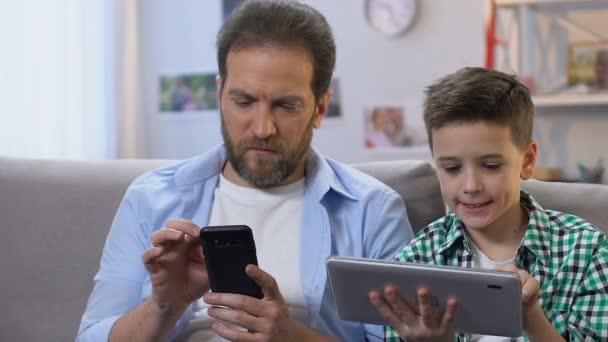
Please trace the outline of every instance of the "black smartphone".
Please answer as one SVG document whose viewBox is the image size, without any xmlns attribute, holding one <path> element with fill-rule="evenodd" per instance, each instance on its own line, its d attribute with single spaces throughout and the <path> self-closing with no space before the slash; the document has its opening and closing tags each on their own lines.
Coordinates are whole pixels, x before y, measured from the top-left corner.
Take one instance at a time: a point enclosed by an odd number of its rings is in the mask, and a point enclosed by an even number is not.
<svg viewBox="0 0 608 342">
<path fill-rule="evenodd" d="M 249 263 L 258 266 L 255 245 L 251 229 L 245 225 L 236 225 L 234 226 L 209 226 L 201 229 L 201 243 L 208 273 L 211 289 L 213 292 L 224 293 L 234 293 L 246 295 L 261 299 L 263 295 L 262 291 L 258 284 L 245 273 L 245 268 Z"/>
</svg>

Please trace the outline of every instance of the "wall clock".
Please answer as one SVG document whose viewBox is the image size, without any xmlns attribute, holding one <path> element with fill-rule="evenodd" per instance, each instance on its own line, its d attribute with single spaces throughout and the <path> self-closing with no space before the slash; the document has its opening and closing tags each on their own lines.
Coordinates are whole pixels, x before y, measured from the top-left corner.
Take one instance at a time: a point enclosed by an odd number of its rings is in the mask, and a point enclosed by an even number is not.
<svg viewBox="0 0 608 342">
<path fill-rule="evenodd" d="M 418 5 L 416 0 L 365 0 L 364 9 L 367 20 L 370 26 L 377 31 L 388 36 L 396 36 L 405 32 L 411 27 L 415 20 L 417 15 Z"/>
</svg>

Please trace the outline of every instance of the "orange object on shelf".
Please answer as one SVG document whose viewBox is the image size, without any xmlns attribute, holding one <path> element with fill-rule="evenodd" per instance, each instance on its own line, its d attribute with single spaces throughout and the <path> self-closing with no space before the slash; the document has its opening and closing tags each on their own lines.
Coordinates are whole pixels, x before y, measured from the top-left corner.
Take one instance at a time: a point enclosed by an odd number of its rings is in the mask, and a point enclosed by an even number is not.
<svg viewBox="0 0 608 342">
<path fill-rule="evenodd" d="M 563 172 L 561 168 L 549 167 L 536 167 L 534 171 L 533 179 L 534 178 L 539 180 L 548 181 L 554 181 L 562 179 L 563 176 Z"/>
</svg>

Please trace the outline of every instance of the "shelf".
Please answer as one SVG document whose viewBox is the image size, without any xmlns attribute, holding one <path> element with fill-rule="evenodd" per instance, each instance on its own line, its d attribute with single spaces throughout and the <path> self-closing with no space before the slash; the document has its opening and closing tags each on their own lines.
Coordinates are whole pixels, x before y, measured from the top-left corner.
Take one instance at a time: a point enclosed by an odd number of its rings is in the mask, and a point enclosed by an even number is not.
<svg viewBox="0 0 608 342">
<path fill-rule="evenodd" d="M 540 8 L 549 10 L 568 11 L 591 10 L 606 9 L 607 0 L 496 0 L 496 5 L 500 7 L 511 7 L 523 5 L 534 5 Z"/>
<path fill-rule="evenodd" d="M 535 106 L 540 107 L 554 107 L 577 106 L 608 106 L 608 93 L 599 93 L 597 94 L 567 94 L 545 95 L 533 96 L 532 99 Z"/>
</svg>

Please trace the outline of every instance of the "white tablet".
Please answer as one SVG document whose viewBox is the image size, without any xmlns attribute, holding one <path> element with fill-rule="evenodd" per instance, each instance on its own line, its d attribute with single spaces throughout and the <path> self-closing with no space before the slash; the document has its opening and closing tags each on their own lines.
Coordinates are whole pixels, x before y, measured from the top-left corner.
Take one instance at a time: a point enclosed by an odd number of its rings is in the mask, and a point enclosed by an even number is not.
<svg viewBox="0 0 608 342">
<path fill-rule="evenodd" d="M 368 299 L 369 290 L 376 289 L 382 293 L 385 285 L 389 283 L 396 285 L 403 297 L 411 303 L 416 303 L 416 291 L 421 286 L 428 286 L 433 296 L 433 300 L 442 311 L 445 307 L 446 301 L 453 294 L 458 300 L 453 329 L 458 332 L 487 335 L 517 337 L 523 335 L 522 320 L 520 279 L 516 273 L 466 268 L 441 266 L 413 263 L 344 257 L 330 257 L 327 261 L 328 276 L 340 319 L 373 324 L 387 325 L 385 321 Z"/>
</svg>

